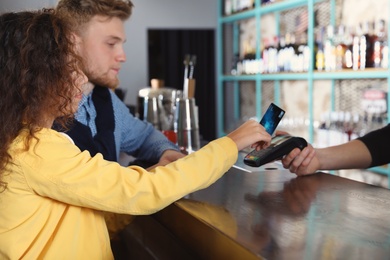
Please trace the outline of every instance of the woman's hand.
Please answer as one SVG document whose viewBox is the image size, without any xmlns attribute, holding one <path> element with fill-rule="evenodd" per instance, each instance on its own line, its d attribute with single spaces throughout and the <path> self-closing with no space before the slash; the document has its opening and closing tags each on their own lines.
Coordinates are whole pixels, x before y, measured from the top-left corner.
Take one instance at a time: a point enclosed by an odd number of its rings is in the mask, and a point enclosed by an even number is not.
<svg viewBox="0 0 390 260">
<path fill-rule="evenodd" d="M 256 149 L 265 148 L 269 146 L 271 140 L 271 136 L 267 133 L 264 127 L 254 120 L 248 120 L 235 130 L 228 134 L 227 136 L 233 140 L 236 144 L 239 151 L 249 146 Z"/>
</svg>

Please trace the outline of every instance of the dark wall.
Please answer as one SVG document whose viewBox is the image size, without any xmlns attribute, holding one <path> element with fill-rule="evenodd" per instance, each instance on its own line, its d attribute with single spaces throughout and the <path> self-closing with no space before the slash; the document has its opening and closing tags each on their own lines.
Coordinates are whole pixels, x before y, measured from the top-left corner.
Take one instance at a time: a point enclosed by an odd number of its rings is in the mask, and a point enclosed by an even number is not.
<svg viewBox="0 0 390 260">
<path fill-rule="evenodd" d="M 194 71 L 194 77 L 196 81 L 195 99 L 199 109 L 199 131 L 204 140 L 212 140 L 216 138 L 216 122 L 215 99 L 216 80 L 215 77 L 215 34 L 214 30 L 202 29 L 193 29 L 189 30 L 173 29 L 164 30 L 160 29 L 150 29 L 148 32 L 148 57 L 149 79 L 156 78 L 163 79 L 166 86 L 181 90 L 183 89 L 184 73 L 184 66 L 183 62 L 186 54 L 196 55 L 196 65 Z"/>
</svg>

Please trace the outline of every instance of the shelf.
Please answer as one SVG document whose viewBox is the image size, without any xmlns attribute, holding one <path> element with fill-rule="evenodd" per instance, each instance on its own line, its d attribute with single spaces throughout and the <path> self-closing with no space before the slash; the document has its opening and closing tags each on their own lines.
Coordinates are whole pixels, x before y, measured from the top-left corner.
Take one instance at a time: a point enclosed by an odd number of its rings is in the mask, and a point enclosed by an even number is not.
<svg viewBox="0 0 390 260">
<path fill-rule="evenodd" d="M 263 88 L 268 87 L 268 84 L 262 84 L 263 81 L 276 81 L 273 85 L 274 100 L 277 104 L 280 100 L 281 85 L 279 81 L 306 81 L 307 89 L 307 100 L 309 125 L 308 128 L 308 141 L 313 143 L 314 137 L 314 108 L 315 82 L 319 80 L 327 80 L 332 81 L 330 85 L 331 103 L 331 110 L 335 109 L 334 102 L 337 80 L 368 80 L 381 79 L 387 81 L 387 91 L 390 93 L 390 68 L 367 68 L 363 70 L 356 70 L 348 69 L 336 71 L 320 71 L 312 70 L 315 66 L 314 54 L 310 59 L 308 66 L 309 71 L 300 73 L 287 72 L 285 73 L 238 75 L 224 75 L 223 70 L 232 66 L 224 58 L 232 59 L 240 50 L 240 32 L 241 28 L 239 22 L 244 20 L 251 19 L 255 20 L 254 26 L 253 37 L 255 41 L 255 46 L 261 46 L 262 34 L 262 27 L 271 25 L 262 23 L 262 16 L 269 14 L 275 14 L 275 32 L 277 36 L 280 32 L 280 26 L 279 24 L 282 12 L 302 7 L 307 8 L 308 14 L 308 26 L 307 30 L 308 36 L 307 40 L 309 48 L 313 51 L 315 44 L 315 3 L 328 2 L 330 11 L 329 24 L 335 25 L 336 21 L 336 17 L 335 19 L 337 0 L 286 0 L 264 5 L 260 5 L 261 0 L 255 0 L 255 8 L 235 13 L 228 16 L 221 16 L 225 0 L 219 0 L 218 37 L 218 56 L 217 113 L 217 134 L 220 136 L 226 135 L 225 128 L 229 128 L 232 121 L 240 119 L 241 111 L 241 106 L 240 86 L 244 86 L 243 82 L 247 81 L 251 81 L 255 84 L 254 94 L 255 102 L 253 104 L 256 110 L 256 116 L 260 118 L 262 114 L 263 91 Z M 373 167 L 368 170 L 390 176 L 390 165 L 387 167 Z M 225 43 L 224 32 L 227 38 L 232 36 L 232 42 L 228 44 Z M 261 50 L 256 49 L 256 58 L 261 57 Z M 227 51 L 225 47 L 231 48 L 228 55 L 223 53 Z M 229 93 L 225 95 L 224 88 L 229 88 Z M 387 28 L 387 34 L 390 35 L 390 25 Z M 390 95 L 388 95 L 387 100 L 390 105 Z M 226 100 L 233 101 L 227 105 Z M 387 119 L 390 123 L 390 112 Z M 388 41 L 389 47 L 390 49 L 390 41 Z M 390 9 L 390 0 L 388 6 Z M 228 82 L 232 84 L 225 84 Z"/>
<path fill-rule="evenodd" d="M 356 71 L 350 70 L 346 70 L 330 72 L 319 72 L 317 71 L 312 73 L 312 78 L 316 80 L 327 80 L 360 79 L 386 79 L 390 76 L 388 70 L 384 69 L 378 69 L 368 68 L 368 69 Z M 276 73 L 272 74 L 264 74 L 242 75 L 236 75 L 238 76 L 230 75 L 225 75 L 221 76 L 221 80 L 226 81 L 236 81 L 275 80 L 305 80 L 309 79 L 310 75 L 309 73 Z"/>
<path fill-rule="evenodd" d="M 308 0 L 287 0 L 283 1 L 280 1 L 275 3 L 263 5 L 261 5 L 261 7 L 244 11 L 239 12 L 231 15 L 220 17 L 219 22 L 222 23 L 230 23 L 251 18 L 253 18 L 257 15 L 263 15 L 276 12 L 285 11 L 291 9 L 300 7 L 305 6 L 308 4 Z M 312 2 L 316 3 L 324 0 L 315 0 Z"/>
<path fill-rule="evenodd" d="M 219 22 L 222 23 L 230 23 L 234 22 L 251 18 L 255 17 L 256 13 L 257 13 L 256 9 L 252 9 L 250 10 L 244 11 L 227 16 L 226 16 L 219 18 Z"/>
<path fill-rule="evenodd" d="M 220 79 L 224 81 L 253 81 L 258 79 L 259 77 L 259 75 L 257 74 L 253 75 L 240 75 L 236 76 L 232 75 L 224 75 L 220 76 Z"/>
<path fill-rule="evenodd" d="M 280 11 L 284 11 L 295 8 L 303 6 L 305 6 L 309 3 L 308 2 L 307 0 L 284 0 L 286 1 L 282 1 L 270 4 L 263 5 L 258 9 L 260 14 L 262 15 L 266 14 Z M 319 1 L 313 1 L 316 2 L 321 2 Z"/>
<path fill-rule="evenodd" d="M 261 80 L 306 80 L 308 77 L 308 73 L 276 73 L 274 74 L 264 74 L 244 75 L 237 75 L 239 76 L 227 75 L 221 76 L 222 81 L 240 81 Z"/>
<path fill-rule="evenodd" d="M 330 72 L 319 72 L 317 71 L 313 73 L 313 79 L 364 79 L 368 79 L 381 78 L 386 79 L 389 77 L 389 73 L 387 69 L 382 69 L 366 68 L 368 69 L 355 71 L 353 70 L 346 70 Z"/>
</svg>

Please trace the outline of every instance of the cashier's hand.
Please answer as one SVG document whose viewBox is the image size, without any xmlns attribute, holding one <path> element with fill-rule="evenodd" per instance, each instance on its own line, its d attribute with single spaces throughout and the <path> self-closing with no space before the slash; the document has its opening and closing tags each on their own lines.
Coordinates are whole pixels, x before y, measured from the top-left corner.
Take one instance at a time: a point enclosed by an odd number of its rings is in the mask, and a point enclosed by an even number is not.
<svg viewBox="0 0 390 260">
<path fill-rule="evenodd" d="M 297 174 L 298 176 L 302 175 L 311 174 L 317 171 L 320 167 L 320 163 L 318 158 L 316 154 L 316 151 L 311 144 L 310 144 L 301 151 L 299 148 L 296 148 L 283 158 L 282 161 L 283 167 L 290 170 L 290 172 Z"/>
<path fill-rule="evenodd" d="M 228 134 L 227 136 L 233 140 L 236 144 L 239 151 L 249 146 L 252 148 L 259 149 L 265 148 L 269 146 L 271 140 L 271 136 L 267 133 L 264 127 L 254 120 L 248 120 L 235 130 Z"/>
<path fill-rule="evenodd" d="M 149 170 L 150 170 L 158 166 L 164 166 L 179 159 L 184 157 L 186 155 L 182 153 L 175 150 L 166 150 L 162 155 L 158 163 L 146 169 Z"/>
<path fill-rule="evenodd" d="M 311 174 L 319 170 L 319 161 L 315 150 L 310 143 L 302 151 L 298 148 L 296 148 L 287 155 L 283 157 L 281 161 L 282 161 L 283 167 L 290 170 L 290 172 L 297 174 L 298 176 L 302 175 Z M 290 135 L 288 132 L 282 131 L 276 131 L 276 135 Z"/>
</svg>

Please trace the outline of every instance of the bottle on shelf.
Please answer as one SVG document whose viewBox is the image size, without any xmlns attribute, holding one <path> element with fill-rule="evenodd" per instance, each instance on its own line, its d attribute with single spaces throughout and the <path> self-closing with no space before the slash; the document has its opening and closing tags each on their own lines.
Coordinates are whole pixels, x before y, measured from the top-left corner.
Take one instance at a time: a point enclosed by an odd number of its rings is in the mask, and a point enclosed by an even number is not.
<svg viewBox="0 0 390 260">
<path fill-rule="evenodd" d="M 285 37 L 283 36 L 279 36 L 278 50 L 277 59 L 277 63 L 279 73 L 284 71 L 285 49 L 286 48 Z"/>
<path fill-rule="evenodd" d="M 225 0 L 224 5 L 224 14 L 227 15 L 231 15 L 232 13 L 232 0 Z"/>
<path fill-rule="evenodd" d="M 243 42 L 243 57 L 238 64 L 237 69 L 237 73 L 238 75 L 243 74 L 253 74 L 252 72 L 254 69 L 255 51 L 251 44 L 251 40 L 250 39 Z"/>
<path fill-rule="evenodd" d="M 373 67 L 378 68 L 382 68 L 380 67 L 387 68 L 388 66 L 388 61 L 387 63 L 388 55 L 388 51 L 386 29 L 385 21 L 382 18 L 375 23 L 375 40 L 373 44 L 373 52 L 372 56 L 373 62 Z"/>
<path fill-rule="evenodd" d="M 268 73 L 274 73 L 278 72 L 278 60 L 277 62 L 278 56 L 278 37 L 275 36 L 270 39 L 268 47 L 268 63 L 267 65 Z"/>
<path fill-rule="evenodd" d="M 325 68 L 325 63 L 324 48 L 323 44 L 324 40 L 324 31 L 325 31 L 324 27 L 320 27 L 317 32 L 316 35 L 316 44 L 315 59 L 315 66 L 316 70 L 321 71 L 323 71 Z"/>
<path fill-rule="evenodd" d="M 254 1 L 252 0 L 240 0 L 239 3 L 239 11 L 244 11 L 252 8 Z"/>
<path fill-rule="evenodd" d="M 346 27 L 344 38 L 344 43 L 346 47 L 344 55 L 344 67 L 342 68 L 348 69 L 352 69 L 353 63 L 353 56 L 352 52 L 353 44 L 353 37 L 352 35 L 349 27 Z"/>
<path fill-rule="evenodd" d="M 383 34 L 382 38 L 383 40 L 381 52 L 381 67 L 387 69 L 389 68 L 389 54 L 388 39 L 386 23 L 387 22 L 383 21 Z"/>
<path fill-rule="evenodd" d="M 305 33 L 303 34 L 302 43 L 301 47 L 302 45 L 303 61 L 303 71 L 305 72 L 309 71 L 309 67 L 311 56 L 311 51 L 308 45 L 308 40 L 307 33 Z"/>
<path fill-rule="evenodd" d="M 239 12 L 254 8 L 255 4 L 255 1 L 253 0 L 224 0 L 224 14 L 226 15 L 230 15 Z"/>
<path fill-rule="evenodd" d="M 361 30 L 359 26 L 357 26 L 355 31 L 355 35 L 353 36 L 352 49 L 352 69 L 354 70 L 358 70 L 360 67 L 361 57 L 360 46 L 360 42 Z"/>
<path fill-rule="evenodd" d="M 331 24 L 326 27 L 326 38 L 324 44 L 324 52 L 325 66 L 325 70 L 327 71 L 331 71 L 335 70 L 336 66 L 336 52 L 334 42 L 334 28 Z"/>
<path fill-rule="evenodd" d="M 321 42 L 318 46 L 318 49 L 316 55 L 316 69 L 319 71 L 323 71 L 325 66 L 324 62 L 325 60 L 325 56 L 323 50 L 322 44 Z"/>
<path fill-rule="evenodd" d="M 286 33 L 285 38 L 285 47 L 283 51 L 283 71 L 288 72 L 290 72 L 292 67 L 292 62 L 295 51 L 292 42 L 292 36 L 290 33 Z"/>
<path fill-rule="evenodd" d="M 263 5 L 272 3 L 276 0 L 261 0 L 261 4 Z"/>
<path fill-rule="evenodd" d="M 373 67 L 377 68 L 381 67 L 381 52 L 383 41 L 384 40 L 380 39 L 382 35 L 382 31 L 381 28 L 382 26 L 379 21 L 375 23 L 375 32 L 376 38 L 373 45 Z"/>
<path fill-rule="evenodd" d="M 365 69 L 368 64 L 367 61 L 368 53 L 367 55 L 368 49 L 369 40 L 368 37 L 368 27 L 364 26 L 361 25 L 361 31 L 362 33 L 360 37 L 360 41 L 359 44 L 360 44 L 359 48 L 360 64 L 359 68 L 361 69 Z M 366 24 L 365 22 L 364 24 Z"/>
<path fill-rule="evenodd" d="M 375 42 L 375 38 L 376 38 L 372 31 L 372 27 L 370 22 L 366 21 L 360 25 L 361 27 L 360 46 L 360 69 L 371 68 L 369 67 L 374 67 L 373 54 L 373 43 Z"/>
<path fill-rule="evenodd" d="M 346 41 L 346 37 L 347 37 L 346 31 L 344 25 L 340 25 L 338 26 L 337 35 L 336 33 L 334 38 L 335 50 L 335 70 L 339 70 L 343 69 L 347 67 L 346 62 L 346 55 L 348 48 Z"/>
<path fill-rule="evenodd" d="M 268 73 L 269 57 L 269 42 L 268 38 L 267 38 L 263 40 L 264 46 L 264 47 L 261 54 L 262 64 L 263 62 L 263 68 L 262 72 L 264 73 Z"/>
<path fill-rule="evenodd" d="M 231 75 L 239 75 L 238 70 L 238 65 L 240 62 L 240 58 L 238 53 L 237 53 L 233 55 L 232 64 L 231 71 Z"/>
<path fill-rule="evenodd" d="M 231 0 L 231 7 L 232 5 L 231 10 L 231 12 L 232 14 L 237 12 L 238 10 L 238 1 L 236 0 Z"/>
<path fill-rule="evenodd" d="M 307 43 L 307 34 L 306 32 L 302 32 L 301 34 L 297 36 L 297 40 L 295 45 L 296 47 L 295 51 L 295 55 L 293 64 L 294 64 L 293 72 L 303 72 L 308 71 L 309 67 L 310 57 L 311 53 Z"/>
</svg>

